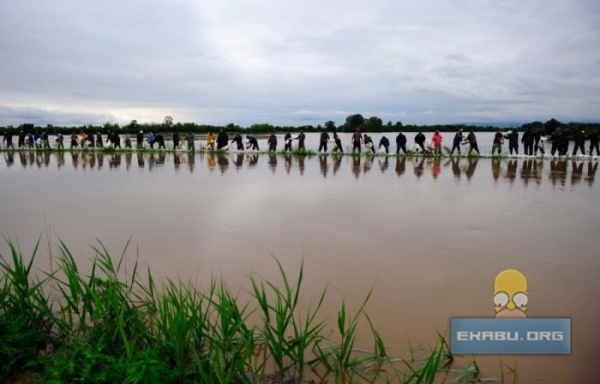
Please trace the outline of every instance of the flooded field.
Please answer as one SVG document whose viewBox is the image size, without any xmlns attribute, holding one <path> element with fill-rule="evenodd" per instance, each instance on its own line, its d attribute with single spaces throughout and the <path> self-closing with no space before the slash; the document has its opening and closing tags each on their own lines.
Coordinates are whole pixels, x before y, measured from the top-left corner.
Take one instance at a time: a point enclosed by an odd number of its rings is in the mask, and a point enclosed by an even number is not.
<svg viewBox="0 0 600 384">
<path fill-rule="evenodd" d="M 594 365 L 600 355 L 600 337 L 595 331 L 600 321 L 598 232 L 600 227 L 600 191 L 595 181 L 599 161 L 518 159 L 355 157 L 191 153 L 86 153 L 0 152 L 0 235 L 18 241 L 26 255 L 47 228 L 55 247 L 59 236 L 82 261 L 92 256 L 89 246 L 98 238 L 117 255 L 131 236 L 133 258 L 139 249 L 139 259 L 165 278 L 196 278 L 201 286 L 214 274 L 222 275 L 232 287 L 247 287 L 250 272 L 276 280 L 278 270 L 270 255 L 275 255 L 291 274 L 305 261 L 305 299 L 314 301 L 327 283 L 331 289 L 324 310 L 336 308 L 343 297 L 355 308 L 374 287 L 367 311 L 389 346 L 391 354 L 405 355 L 409 340 L 415 347 L 435 340 L 436 332 L 448 332 L 451 317 L 494 317 L 493 286 L 495 276 L 504 269 L 519 269 L 529 281 L 529 317 L 566 317 L 572 319 L 572 354 L 568 356 L 501 356 L 509 366 L 517 365 L 521 382 L 598 382 L 600 375 Z M 499 356 L 476 356 L 484 377 L 499 376 Z M 45 246 L 38 261 L 41 269 L 49 269 L 50 256 Z M 4 255 L 8 248 L 2 242 L 0 250 Z M 327 313 L 333 325 L 336 313 Z"/>
</svg>

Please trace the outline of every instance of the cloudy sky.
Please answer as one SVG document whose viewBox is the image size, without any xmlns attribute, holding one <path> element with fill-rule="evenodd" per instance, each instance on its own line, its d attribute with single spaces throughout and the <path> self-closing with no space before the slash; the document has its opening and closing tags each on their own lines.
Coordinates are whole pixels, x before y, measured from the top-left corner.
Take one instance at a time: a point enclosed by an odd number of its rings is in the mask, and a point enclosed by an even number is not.
<svg viewBox="0 0 600 384">
<path fill-rule="evenodd" d="M 321 0 L 184 1 L 172 0 L 4 0 L 0 2 L 0 125 L 29 123 L 63 125 L 100 124 L 107 122 L 160 122 L 169 114 L 177 121 L 221 125 L 232 123 L 247 126 L 258 122 L 285 125 L 323 124 L 327 119 L 342 124 L 348 115 L 358 113 L 404 124 L 428 124 L 466 122 L 500 123 L 555 119 L 563 121 L 600 121 L 600 0 L 397 0 L 393 1 Z"/>
</svg>

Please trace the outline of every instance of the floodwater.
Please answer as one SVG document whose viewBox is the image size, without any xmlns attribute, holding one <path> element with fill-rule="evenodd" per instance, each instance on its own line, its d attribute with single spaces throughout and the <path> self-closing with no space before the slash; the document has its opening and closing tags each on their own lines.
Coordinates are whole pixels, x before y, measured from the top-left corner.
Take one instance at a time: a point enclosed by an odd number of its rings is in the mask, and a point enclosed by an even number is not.
<svg viewBox="0 0 600 384">
<path fill-rule="evenodd" d="M 600 355 L 600 336 L 596 330 L 600 321 L 600 257 L 598 235 L 600 224 L 600 190 L 595 182 L 599 161 L 570 161 L 527 159 L 476 159 L 321 156 L 303 157 L 276 155 L 181 153 L 66 153 L 0 152 L 0 235 L 18 242 L 26 255 L 47 228 L 55 251 L 59 236 L 83 262 L 93 256 L 89 246 L 98 238 L 115 254 L 119 254 L 131 236 L 133 245 L 129 253 L 163 277 L 193 279 L 203 286 L 212 274 L 222 275 L 232 289 L 249 288 L 248 275 L 252 273 L 277 281 L 277 267 L 271 255 L 275 255 L 292 276 L 305 260 L 304 300 L 315 302 L 324 285 L 330 285 L 324 312 L 333 327 L 342 298 L 356 309 L 372 287 L 374 291 L 366 309 L 388 345 L 390 355 L 405 355 L 409 339 L 414 347 L 435 341 L 436 332 L 448 332 L 452 317 L 494 317 L 493 284 L 496 274 L 508 268 L 522 270 L 529 282 L 528 317 L 567 317 L 572 319 L 572 354 L 568 356 L 500 356 L 510 366 L 517 364 L 520 382 L 584 383 L 600 381 L 600 372 L 594 366 Z M 475 356 L 484 377 L 499 377 L 499 356 Z M 48 268 L 49 256 L 44 246 L 38 259 L 39 268 Z M 6 244 L 0 244 L 1 254 L 6 254 Z"/>
</svg>

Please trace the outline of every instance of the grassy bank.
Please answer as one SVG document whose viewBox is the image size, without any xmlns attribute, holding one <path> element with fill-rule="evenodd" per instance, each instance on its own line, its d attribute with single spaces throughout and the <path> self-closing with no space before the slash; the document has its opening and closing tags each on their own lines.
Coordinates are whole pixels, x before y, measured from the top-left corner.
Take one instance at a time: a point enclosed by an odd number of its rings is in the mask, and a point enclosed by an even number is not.
<svg viewBox="0 0 600 384">
<path fill-rule="evenodd" d="M 318 302 L 305 311 L 300 310 L 303 266 L 292 279 L 275 258 L 281 275 L 278 283 L 252 276 L 248 277 L 250 300 L 242 302 L 221 279 L 213 279 L 206 291 L 200 291 L 193 284 L 170 280 L 156 281 L 149 268 L 142 271 L 138 262 L 128 265 L 123 254 L 114 259 L 101 244 L 93 248 L 91 273 L 82 273 L 69 249 L 62 242 L 54 262 L 57 267 L 52 273 L 35 272 L 34 263 L 38 246 L 30 257 L 23 256 L 15 245 L 9 242 L 10 255 L 0 255 L 0 383 L 25 382 L 63 383 L 68 382 L 103 383 L 292 383 L 331 382 L 342 383 L 365 382 L 429 383 L 446 381 L 470 382 L 479 381 L 476 362 L 468 359 L 459 370 L 444 337 L 440 334 L 436 344 L 427 350 L 415 350 L 409 357 L 389 356 L 388 346 L 375 327 L 377 314 L 368 316 L 364 310 L 369 294 L 359 309 L 352 314 L 342 300 L 332 325 L 319 320 L 322 302 L 330 299 L 325 288 Z M 358 324 L 366 324 L 371 334 L 370 350 L 357 349 Z"/>
</svg>

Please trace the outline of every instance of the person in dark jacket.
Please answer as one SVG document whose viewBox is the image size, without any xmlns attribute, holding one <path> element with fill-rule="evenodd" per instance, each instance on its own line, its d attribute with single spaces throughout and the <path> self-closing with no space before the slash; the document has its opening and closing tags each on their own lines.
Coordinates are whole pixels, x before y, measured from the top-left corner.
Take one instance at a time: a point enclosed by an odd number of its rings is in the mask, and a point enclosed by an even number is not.
<svg viewBox="0 0 600 384">
<path fill-rule="evenodd" d="M 355 131 L 352 136 L 352 140 L 353 148 L 352 152 L 354 153 L 356 149 L 360 155 L 361 150 L 362 136 L 360 130 L 361 129 L 357 127 Z"/>
<path fill-rule="evenodd" d="M 96 135 L 96 144 L 97 148 L 103 148 L 103 141 L 102 136 L 100 132 L 99 131 Z"/>
<path fill-rule="evenodd" d="M 173 150 L 178 149 L 181 142 L 181 138 L 178 132 L 175 132 L 173 135 L 172 139 L 173 143 Z"/>
<path fill-rule="evenodd" d="M 338 133 L 336 132 L 333 133 L 334 144 L 335 142 L 334 151 L 339 151 L 342 153 L 344 153 L 342 145 L 341 140 Z"/>
<path fill-rule="evenodd" d="M 6 142 L 6 147 L 7 149 L 11 148 L 14 149 L 13 138 L 13 134 L 7 129 L 4 134 L 3 141 L 3 143 Z"/>
<path fill-rule="evenodd" d="M 243 145 L 243 141 L 241 136 L 238 131 L 234 134 L 234 138 L 232 139 L 232 143 L 236 143 L 237 151 L 238 149 L 240 151 L 244 149 Z"/>
<path fill-rule="evenodd" d="M 559 155 L 564 156 L 568 155 L 569 147 L 569 142 L 571 139 L 571 134 L 570 129 L 567 127 L 563 130 L 562 139 L 559 145 Z"/>
<path fill-rule="evenodd" d="M 287 132 L 284 137 L 284 151 L 292 151 L 292 140 L 293 140 L 292 136 L 290 132 Z"/>
<path fill-rule="evenodd" d="M 137 133 L 136 138 L 136 148 L 138 149 L 142 149 L 143 147 L 144 135 L 142 130 L 141 130 Z"/>
<path fill-rule="evenodd" d="M 574 139 L 575 145 L 572 154 L 574 157 L 577 153 L 577 150 L 580 149 L 582 155 L 585 155 L 584 144 L 586 139 L 584 131 L 579 131 L 578 129 L 578 131 L 574 133 Z"/>
<path fill-rule="evenodd" d="M 217 144 L 217 150 L 222 150 L 228 145 L 229 141 L 229 139 L 227 133 L 225 133 L 223 129 L 220 129 L 216 140 Z"/>
<path fill-rule="evenodd" d="M 111 135 L 111 141 L 113 144 L 114 148 L 121 148 L 120 140 L 120 136 L 116 132 Z M 163 146 L 164 148 L 164 143 Z"/>
<path fill-rule="evenodd" d="M 18 135 L 18 148 L 24 147 L 25 143 L 26 136 L 27 136 L 25 132 L 22 130 L 21 130 Z"/>
<path fill-rule="evenodd" d="M 329 142 L 330 138 L 330 137 L 326 131 L 323 131 L 320 136 L 320 145 L 318 151 L 319 152 L 321 152 L 322 148 L 326 153 L 327 151 L 327 143 Z"/>
<path fill-rule="evenodd" d="M 255 150 L 259 150 L 259 147 L 257 139 L 253 136 L 247 135 L 246 138 L 248 141 L 248 145 L 249 149 Z"/>
<path fill-rule="evenodd" d="M 530 156 L 534 154 L 534 148 L 533 150 L 534 142 L 534 136 L 532 132 L 530 127 L 527 127 L 522 137 L 521 142 L 522 143 L 524 147 L 524 151 L 525 155 L 529 155 Z"/>
<path fill-rule="evenodd" d="M 518 133 L 517 131 L 513 129 L 513 130 L 503 137 L 509 140 L 509 152 L 512 156 L 514 150 L 515 154 L 519 155 L 518 154 L 518 148 L 519 144 L 518 137 Z"/>
<path fill-rule="evenodd" d="M 400 132 L 399 133 L 396 137 L 396 141 L 397 147 L 396 155 L 398 155 L 400 151 L 401 149 L 404 155 L 405 153 L 406 155 L 406 144 L 407 140 L 405 135 Z"/>
<path fill-rule="evenodd" d="M 381 148 L 382 146 L 385 148 L 386 154 L 389 154 L 389 146 L 390 144 L 389 139 L 386 138 L 388 137 L 382 136 L 379 143 L 378 148 Z"/>
<path fill-rule="evenodd" d="M 451 150 L 451 154 L 452 156 L 456 148 L 458 151 L 459 156 L 461 153 L 460 145 L 464 137 L 463 134 L 463 129 L 459 129 L 459 130 L 455 135 L 453 139 L 453 145 Z"/>
<path fill-rule="evenodd" d="M 468 135 L 467 136 L 467 140 L 469 144 L 470 148 L 469 147 L 468 155 L 471 155 L 472 151 L 475 150 L 479 156 L 480 152 L 478 146 L 477 140 L 473 130 L 471 128 Z"/>
<path fill-rule="evenodd" d="M 492 151 L 492 155 L 494 155 L 496 151 L 498 155 L 501 155 L 503 142 L 504 138 L 500 129 L 498 129 L 494 137 Z"/>
<path fill-rule="evenodd" d="M 298 140 L 298 150 L 301 151 L 305 151 L 305 135 L 302 130 L 299 135 L 294 139 L 297 140 Z"/>
<path fill-rule="evenodd" d="M 92 131 L 88 136 L 87 134 L 87 139 L 89 143 L 89 148 L 95 148 L 95 136 Z"/>
<path fill-rule="evenodd" d="M 277 138 L 273 131 L 269 137 L 268 136 L 267 142 L 269 146 L 269 151 L 276 151 L 277 143 Z"/>
<path fill-rule="evenodd" d="M 560 127 L 557 127 L 554 133 L 551 138 L 552 142 L 551 150 L 551 154 L 553 157 L 558 150 L 559 157 L 561 154 L 561 150 L 560 150 L 563 140 L 563 135 L 562 131 Z"/>
<path fill-rule="evenodd" d="M 425 148 L 424 146 L 426 139 L 425 135 L 421 132 L 418 132 L 414 139 L 415 143 L 420 147 L 421 147 L 422 152 L 425 152 Z"/>
<path fill-rule="evenodd" d="M 165 144 L 164 136 L 162 134 L 158 133 L 154 136 L 154 143 L 158 145 L 158 149 L 166 149 Z"/>
<path fill-rule="evenodd" d="M 363 141 L 367 150 L 369 149 L 374 153 L 376 152 L 374 146 L 372 138 L 366 134 L 364 134 L 363 139 Z"/>
<path fill-rule="evenodd" d="M 597 156 L 600 156 L 599 141 L 598 131 L 595 127 L 590 134 L 588 138 L 590 140 L 589 155 L 592 156 L 593 154 L 593 150 L 596 149 L 596 152 Z"/>
</svg>

